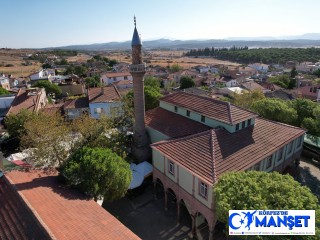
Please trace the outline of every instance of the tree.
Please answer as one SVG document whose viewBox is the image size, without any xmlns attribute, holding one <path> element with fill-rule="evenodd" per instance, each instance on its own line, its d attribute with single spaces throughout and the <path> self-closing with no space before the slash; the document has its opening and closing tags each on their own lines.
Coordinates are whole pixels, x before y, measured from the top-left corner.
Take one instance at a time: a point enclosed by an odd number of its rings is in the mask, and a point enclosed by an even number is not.
<svg viewBox="0 0 320 240">
<path fill-rule="evenodd" d="M 146 111 L 157 107 L 159 106 L 159 100 L 162 96 L 162 94 L 156 89 L 149 86 L 145 86 L 144 90 L 145 96 L 145 109 Z"/>
<path fill-rule="evenodd" d="M 89 87 L 100 87 L 101 85 L 100 79 L 98 75 L 93 76 L 95 77 L 87 77 L 85 78 L 86 86 Z"/>
<path fill-rule="evenodd" d="M 75 66 L 74 69 L 74 73 L 79 76 L 82 77 L 84 77 L 86 75 L 87 69 L 86 67 L 79 65 L 81 66 Z"/>
<path fill-rule="evenodd" d="M 298 98 L 288 102 L 289 106 L 296 110 L 297 114 L 297 120 L 295 125 L 297 126 L 301 126 L 302 123 L 305 118 L 312 118 L 314 117 L 313 112 L 314 114 L 314 110 L 317 105 L 317 103 L 313 102 L 310 100 L 308 99 Z"/>
<path fill-rule="evenodd" d="M 108 201 L 112 201 L 123 197 L 127 191 L 132 178 L 132 174 L 130 169 L 130 165 L 115 153 L 109 149 L 99 148 L 91 148 L 85 147 L 78 150 L 73 154 L 70 157 L 63 165 L 61 169 L 61 173 L 71 185 L 78 187 L 90 197 L 92 197 L 96 200 L 102 197 Z"/>
<path fill-rule="evenodd" d="M 313 74 L 313 75 L 317 75 L 315 76 L 320 77 L 320 69 L 318 69 L 314 71 Z"/>
<path fill-rule="evenodd" d="M 298 72 L 294 66 L 290 72 L 290 78 L 295 78 L 298 74 Z"/>
<path fill-rule="evenodd" d="M 253 103 L 251 108 L 260 115 L 265 118 L 276 121 L 288 124 L 295 125 L 298 116 L 296 110 L 288 105 L 286 101 L 280 99 L 272 98 L 265 98 L 263 99 Z"/>
<path fill-rule="evenodd" d="M 0 88 L 0 95 L 5 95 L 11 93 L 5 89 L 1 87 Z"/>
<path fill-rule="evenodd" d="M 217 216 L 219 221 L 228 224 L 228 210 L 252 210 L 256 209 L 269 210 L 316 210 L 316 215 L 319 215 L 320 210 L 317 197 L 313 195 L 310 189 L 305 186 L 302 186 L 289 175 L 282 175 L 276 172 L 269 173 L 253 171 L 246 172 L 230 172 L 221 176 L 218 182 L 213 188 L 215 199 Z M 290 236 L 286 238 L 283 235 L 281 239 L 318 239 L 320 226 L 320 218 L 316 218 L 316 236 L 300 236 L 298 237 Z M 279 237 L 274 238 L 273 236 L 268 237 L 266 236 L 262 239 L 279 239 Z M 257 237 L 252 239 L 258 239 Z"/>
<path fill-rule="evenodd" d="M 194 87 L 195 85 L 195 83 L 193 79 L 187 76 L 184 76 L 180 78 L 180 89 L 184 89 Z"/>
<path fill-rule="evenodd" d="M 175 63 L 171 65 L 170 68 L 170 72 L 173 73 L 178 72 L 184 68 L 179 65 L 180 64 Z"/>
<path fill-rule="evenodd" d="M 250 92 L 248 91 L 242 92 L 242 94 L 233 94 L 233 96 L 232 103 L 238 106 L 246 109 L 250 109 L 253 103 L 257 101 L 265 98 L 265 97 L 262 91 L 258 90 L 255 90 Z"/>
<path fill-rule="evenodd" d="M 4 121 L 6 127 L 8 131 L 9 137 L 6 141 L 2 142 L 1 145 L 2 152 L 6 155 L 12 154 L 13 153 L 19 151 L 21 142 L 21 138 L 26 134 L 26 130 L 24 126 L 25 122 L 30 120 L 31 121 L 36 115 L 36 113 L 23 109 L 17 114 L 10 114 L 6 116 Z"/>
<path fill-rule="evenodd" d="M 31 157 L 34 165 L 37 166 L 56 167 L 61 165 L 68 157 L 71 153 L 80 137 L 79 135 L 72 133 L 68 123 L 64 121 L 63 117 L 57 114 L 55 115 L 49 115 L 40 111 L 34 118 L 28 120 L 24 123 L 25 133 L 21 139 L 21 145 L 24 149 L 31 148 L 32 150 Z"/>
<path fill-rule="evenodd" d="M 274 76 L 269 78 L 268 81 L 273 83 L 283 88 L 286 88 L 287 89 L 290 83 L 290 79 L 289 76 L 285 75 L 280 75 L 282 76 Z"/>
<path fill-rule="evenodd" d="M 42 66 L 42 68 L 46 69 L 47 68 L 51 68 L 52 67 L 51 64 L 47 63 L 44 63 Z"/>
<path fill-rule="evenodd" d="M 145 78 L 144 81 L 144 85 L 147 86 L 151 87 L 159 91 L 160 91 L 160 79 L 156 77 L 150 76 L 149 76 Z"/>
<path fill-rule="evenodd" d="M 60 87 L 58 85 L 54 84 L 47 80 L 39 80 L 41 81 L 37 81 L 33 86 L 34 87 L 44 88 L 47 94 L 47 95 L 52 94 L 53 94 L 57 97 L 59 97 L 61 95 L 62 91 Z"/>
</svg>

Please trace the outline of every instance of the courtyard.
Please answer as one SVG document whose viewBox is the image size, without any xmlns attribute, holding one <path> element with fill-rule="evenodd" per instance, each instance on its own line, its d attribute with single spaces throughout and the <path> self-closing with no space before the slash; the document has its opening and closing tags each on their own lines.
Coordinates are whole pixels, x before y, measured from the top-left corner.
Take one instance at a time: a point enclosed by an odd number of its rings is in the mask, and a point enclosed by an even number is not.
<svg viewBox="0 0 320 240">
<path fill-rule="evenodd" d="M 104 202 L 103 207 L 122 222 L 126 226 L 130 229 L 142 239 L 168 239 L 172 240 L 185 239 L 192 239 L 191 230 L 191 218 L 185 206 L 181 208 L 181 214 L 180 223 L 177 223 L 177 216 L 175 196 L 171 195 L 168 202 L 168 210 L 165 212 L 164 205 L 164 195 L 161 187 L 157 187 L 155 191 L 157 198 L 154 198 L 154 190 L 151 178 L 145 182 L 143 186 L 131 192 L 121 199 L 112 203 Z M 310 158 L 302 156 L 299 167 L 295 170 L 290 172 L 301 184 L 309 187 L 314 194 L 320 198 L 320 163 Z M 225 239 L 223 235 L 220 226 L 220 231 L 215 232 L 214 239 Z M 199 229 L 198 232 L 207 232 L 207 229 Z M 204 233 L 201 238 L 206 239 L 208 236 Z"/>
</svg>

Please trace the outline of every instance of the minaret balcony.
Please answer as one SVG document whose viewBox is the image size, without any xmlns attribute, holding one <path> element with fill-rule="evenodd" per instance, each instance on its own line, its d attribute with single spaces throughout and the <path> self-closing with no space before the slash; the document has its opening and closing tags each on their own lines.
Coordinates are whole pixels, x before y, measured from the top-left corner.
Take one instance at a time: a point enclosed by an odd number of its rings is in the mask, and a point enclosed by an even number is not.
<svg viewBox="0 0 320 240">
<path fill-rule="evenodd" d="M 144 63 L 140 64 L 132 64 L 129 66 L 130 72 L 134 73 L 135 72 L 146 72 L 146 64 Z"/>
</svg>

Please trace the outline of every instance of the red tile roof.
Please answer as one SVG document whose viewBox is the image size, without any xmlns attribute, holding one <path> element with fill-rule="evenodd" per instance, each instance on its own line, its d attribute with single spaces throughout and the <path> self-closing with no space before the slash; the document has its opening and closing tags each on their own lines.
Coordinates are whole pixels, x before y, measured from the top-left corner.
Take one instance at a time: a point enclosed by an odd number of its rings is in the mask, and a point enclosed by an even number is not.
<svg viewBox="0 0 320 240">
<path fill-rule="evenodd" d="M 103 92 L 102 94 L 102 90 L 100 87 L 87 89 L 89 90 L 88 91 L 89 103 L 99 103 L 110 102 L 119 101 L 121 98 L 121 96 L 115 86 L 111 86 L 109 87 L 103 87 Z"/>
<path fill-rule="evenodd" d="M 147 127 L 150 127 L 170 137 L 170 138 L 174 138 L 186 136 L 194 134 L 205 131 L 210 129 L 210 127 L 174 113 L 159 107 L 148 111 L 147 110 L 145 119 Z"/>
<path fill-rule="evenodd" d="M 15 187 L 20 195 L 28 205 L 37 218 L 51 235 L 60 240 L 66 240 L 75 239 L 79 240 L 83 239 L 87 240 L 92 239 L 140 239 L 109 213 L 92 200 L 88 200 L 85 196 L 64 186 L 58 184 L 56 173 L 48 173 L 38 170 L 32 170 L 28 172 L 13 171 L 6 174 L 7 178 Z M 44 238 L 35 238 L 39 240 Z"/>
<path fill-rule="evenodd" d="M 22 109 L 24 109 L 32 111 L 36 111 L 37 107 L 38 102 L 39 104 L 40 94 L 31 95 L 25 90 L 19 89 L 19 90 L 8 111 L 7 115 L 10 114 L 15 114 L 19 113 Z"/>
<path fill-rule="evenodd" d="M 66 104 L 64 106 L 65 109 L 69 109 L 82 108 L 89 108 L 89 104 L 88 97 L 79 97 L 81 98 L 77 98 L 70 101 Z"/>
<path fill-rule="evenodd" d="M 182 92 L 178 92 L 176 93 L 170 94 L 160 99 L 160 100 L 179 107 L 179 106 L 208 117 L 228 124 L 233 125 L 254 117 L 258 115 L 257 114 L 233 105 L 227 102 L 221 101 L 203 96 L 199 96 Z"/>
<path fill-rule="evenodd" d="M 193 135 L 178 139 L 161 141 L 152 145 L 153 148 L 159 151 L 167 157 L 172 160 L 183 166 L 212 185 L 220 175 L 228 171 L 238 171 L 247 169 L 254 165 L 281 148 L 293 140 L 305 133 L 303 129 L 263 119 L 258 117 L 254 125 L 246 128 L 234 133 L 230 133 L 223 129 L 213 129 Z M 168 125 L 165 121 L 161 124 Z"/>
<path fill-rule="evenodd" d="M 111 72 L 109 73 L 104 73 L 103 76 L 105 76 L 109 78 L 115 77 L 130 76 L 131 76 L 130 72 Z"/>
<path fill-rule="evenodd" d="M 35 239 L 51 239 L 44 228 L 42 226 L 25 203 L 5 177 L 1 177 L 0 180 L 0 239 L 17 239 L 22 240 Z"/>
</svg>

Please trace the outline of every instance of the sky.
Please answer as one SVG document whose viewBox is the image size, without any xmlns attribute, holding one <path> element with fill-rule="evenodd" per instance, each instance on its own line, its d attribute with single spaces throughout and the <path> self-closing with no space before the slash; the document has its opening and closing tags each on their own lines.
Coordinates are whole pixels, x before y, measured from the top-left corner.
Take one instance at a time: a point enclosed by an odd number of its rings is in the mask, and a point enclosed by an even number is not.
<svg viewBox="0 0 320 240">
<path fill-rule="evenodd" d="M 306 33 L 319 33 L 320 13 L 320 0 L 182 0 L 0 0 L 0 47 L 19 48 L 36 48 L 99 43 L 131 40 L 133 32 L 133 15 L 137 17 L 137 28 L 143 40 L 152 40 L 162 38 L 185 40 L 190 39 L 222 39 L 230 37 L 248 37 L 300 35 Z"/>
</svg>

